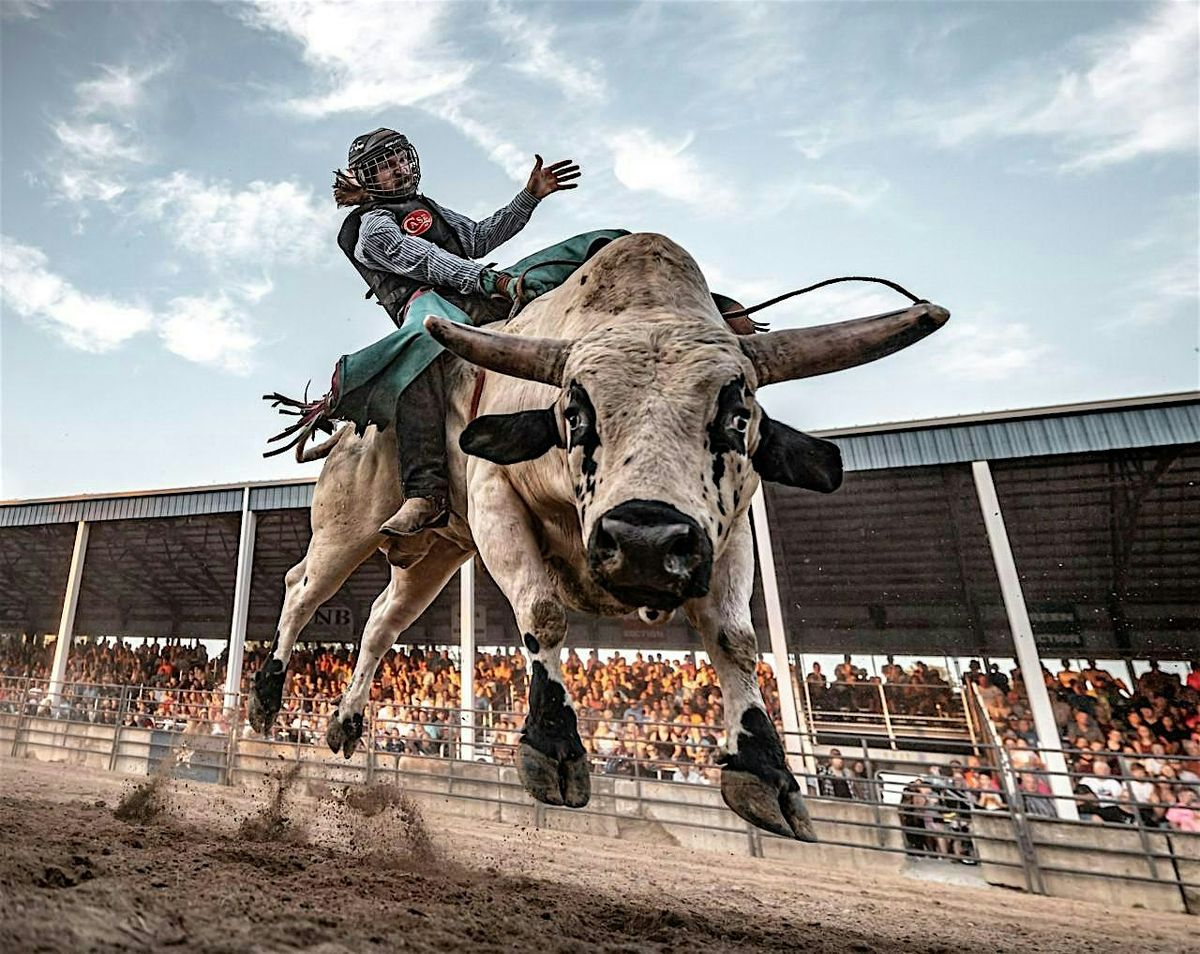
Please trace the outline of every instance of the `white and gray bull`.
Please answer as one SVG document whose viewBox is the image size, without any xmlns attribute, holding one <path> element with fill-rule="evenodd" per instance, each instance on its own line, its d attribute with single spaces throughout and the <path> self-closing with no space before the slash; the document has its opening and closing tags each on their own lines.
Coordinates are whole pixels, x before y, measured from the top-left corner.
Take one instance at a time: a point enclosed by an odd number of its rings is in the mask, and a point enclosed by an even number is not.
<svg viewBox="0 0 1200 954">
<path fill-rule="evenodd" d="M 450 410 L 447 422 L 453 511 L 466 517 L 414 540 L 371 610 L 351 681 L 331 718 L 327 742 L 349 756 L 363 733 L 363 712 L 379 660 L 400 634 L 424 611 L 457 568 L 476 551 L 513 608 L 530 664 L 529 705 L 516 765 L 527 792 L 544 803 L 580 807 L 589 800 L 588 764 L 559 666 L 568 608 L 605 615 L 681 609 L 702 640 L 721 680 L 727 736 L 720 790 L 730 809 L 757 826 L 787 837 L 812 840 L 813 827 L 755 678 L 756 640 L 750 613 L 754 560 L 747 509 L 760 479 L 829 492 L 842 481 L 838 448 L 768 419 L 754 395 L 764 385 L 843 369 L 890 354 L 939 328 L 949 314 L 931 304 L 839 324 L 738 338 L 726 328 L 695 261 L 675 243 L 657 234 L 632 234 L 606 246 L 559 288 L 534 301 L 499 332 L 428 319 L 429 331 L 460 358 L 449 361 Z M 296 638 L 318 608 L 383 541 L 376 528 L 400 503 L 393 432 L 370 427 L 360 437 L 346 427 L 334 437 L 313 497 L 311 542 L 304 559 L 287 574 L 284 606 L 271 656 L 255 678 L 249 713 L 254 728 L 268 728 L 280 707 L 286 667 Z M 467 421 L 478 366 L 487 369 L 476 421 Z"/>
</svg>

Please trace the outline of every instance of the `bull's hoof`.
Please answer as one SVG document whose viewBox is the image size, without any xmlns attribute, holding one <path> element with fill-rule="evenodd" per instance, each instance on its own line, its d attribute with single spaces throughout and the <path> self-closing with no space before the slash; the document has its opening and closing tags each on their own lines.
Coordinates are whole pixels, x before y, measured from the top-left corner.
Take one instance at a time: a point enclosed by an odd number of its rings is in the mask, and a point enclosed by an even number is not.
<svg viewBox="0 0 1200 954">
<path fill-rule="evenodd" d="M 247 702 L 247 717 L 252 728 L 257 732 L 264 735 L 269 731 L 282 706 L 282 698 L 286 675 L 285 664 L 271 657 L 254 675 L 253 686 Z"/>
<path fill-rule="evenodd" d="M 363 733 L 363 715 L 359 713 L 339 719 L 336 712 L 330 718 L 326 734 L 326 740 L 332 752 L 337 754 L 340 750 L 346 760 L 351 758 Z"/>
<path fill-rule="evenodd" d="M 727 806 L 739 816 L 757 827 L 781 836 L 807 842 L 817 842 L 816 834 L 802 795 L 789 773 L 784 772 L 772 773 L 771 779 L 764 779 L 747 771 L 726 767 L 721 773 L 721 794 Z"/>
<path fill-rule="evenodd" d="M 586 757 L 572 757 L 556 760 L 535 748 L 523 739 L 519 746 L 516 761 L 518 774 L 526 791 L 535 799 L 546 804 L 576 808 L 584 807 L 590 799 L 590 776 Z"/>
</svg>

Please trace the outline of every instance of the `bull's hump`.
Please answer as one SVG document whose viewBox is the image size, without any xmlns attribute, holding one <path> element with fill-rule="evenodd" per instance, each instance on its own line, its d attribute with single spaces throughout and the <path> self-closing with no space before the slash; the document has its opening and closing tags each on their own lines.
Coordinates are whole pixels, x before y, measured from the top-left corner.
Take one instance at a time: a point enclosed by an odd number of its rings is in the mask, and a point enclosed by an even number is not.
<svg viewBox="0 0 1200 954">
<path fill-rule="evenodd" d="M 518 333 L 576 338 L 607 326 L 619 326 L 678 317 L 720 325 L 720 319 L 699 266 L 682 247 L 658 233 L 636 233 L 614 240 L 575 272 L 561 287 L 526 309 L 506 330 Z"/>
<path fill-rule="evenodd" d="M 626 312 L 670 308 L 693 312 L 698 304 L 703 311 L 712 310 L 711 300 L 705 280 L 696 262 L 683 248 L 666 237 L 655 233 L 638 233 L 618 239 L 601 251 L 579 275 L 580 307 L 588 311 L 613 316 Z"/>
</svg>

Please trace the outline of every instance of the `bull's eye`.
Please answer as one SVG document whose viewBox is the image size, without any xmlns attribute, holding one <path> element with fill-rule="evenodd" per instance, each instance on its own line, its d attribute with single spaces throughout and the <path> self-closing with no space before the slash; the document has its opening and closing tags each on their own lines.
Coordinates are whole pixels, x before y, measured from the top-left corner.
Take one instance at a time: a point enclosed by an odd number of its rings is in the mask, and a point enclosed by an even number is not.
<svg viewBox="0 0 1200 954">
<path fill-rule="evenodd" d="M 591 428 L 591 418 L 587 408 L 575 403 L 570 403 L 563 411 L 564 419 L 567 428 L 569 441 L 572 445 L 577 444 L 581 441 Z"/>
<path fill-rule="evenodd" d="M 731 422 L 731 428 L 740 434 L 745 434 L 748 430 L 751 416 L 748 410 L 743 409 L 735 412 L 732 417 Z"/>
<path fill-rule="evenodd" d="M 592 404 L 585 390 L 576 382 L 571 382 L 568 388 L 562 411 L 563 417 L 567 432 L 567 446 L 569 450 L 582 446 L 587 454 L 591 454 L 600 443 L 596 428 L 596 415 Z"/>
</svg>

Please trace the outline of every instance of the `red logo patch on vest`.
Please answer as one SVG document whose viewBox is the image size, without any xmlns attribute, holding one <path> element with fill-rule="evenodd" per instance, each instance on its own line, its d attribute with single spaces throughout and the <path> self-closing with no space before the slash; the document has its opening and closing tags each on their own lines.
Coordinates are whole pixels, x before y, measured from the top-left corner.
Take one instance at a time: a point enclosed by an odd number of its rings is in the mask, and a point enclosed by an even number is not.
<svg viewBox="0 0 1200 954">
<path fill-rule="evenodd" d="M 401 226 L 405 233 L 411 235 L 419 235 L 427 231 L 433 225 L 433 217 L 429 211 L 422 209 L 411 211 L 403 220 Z"/>
</svg>

